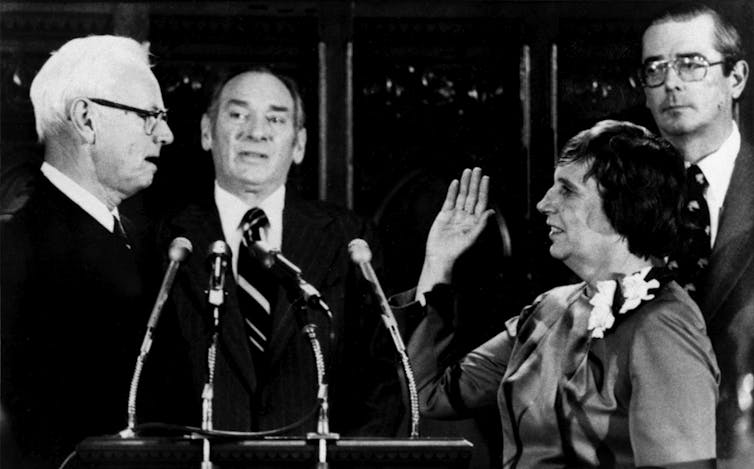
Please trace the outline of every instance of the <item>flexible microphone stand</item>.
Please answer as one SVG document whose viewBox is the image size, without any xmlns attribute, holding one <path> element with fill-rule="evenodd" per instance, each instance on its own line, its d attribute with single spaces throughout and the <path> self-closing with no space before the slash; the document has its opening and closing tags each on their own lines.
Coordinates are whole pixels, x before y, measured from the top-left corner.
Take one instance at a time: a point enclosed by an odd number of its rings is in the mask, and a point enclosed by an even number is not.
<svg viewBox="0 0 754 469">
<path fill-rule="evenodd" d="M 219 306 L 215 306 L 213 314 L 213 329 L 212 340 L 208 352 L 208 377 L 202 392 L 202 430 L 207 431 L 213 430 L 212 418 L 214 385 L 214 377 L 216 358 L 216 354 L 219 332 Z M 210 456 L 210 440 L 207 438 L 203 438 L 203 458 L 201 466 L 202 469 L 212 469 L 213 467 Z"/>
<path fill-rule="evenodd" d="M 371 265 L 372 253 L 366 241 L 357 238 L 352 240 L 348 246 L 349 252 L 353 261 L 358 264 L 364 277 L 371 286 L 379 302 L 381 317 L 393 341 L 395 347 L 400 357 L 409 395 L 409 402 L 411 414 L 410 433 L 410 438 L 419 438 L 419 399 L 414 375 L 403 339 L 400 334 L 398 324 L 374 270 Z"/>
<path fill-rule="evenodd" d="M 225 298 L 225 273 L 230 255 L 230 249 L 224 241 L 217 241 L 210 246 L 210 257 L 212 261 L 209 286 L 207 293 L 208 304 L 212 306 L 212 336 L 207 356 L 208 374 L 202 393 L 202 431 L 213 431 L 213 426 L 212 418 L 213 412 L 214 381 L 217 347 L 220 328 L 220 310 Z M 210 441 L 206 436 L 203 440 L 203 456 L 201 469 L 212 469 Z"/>
<path fill-rule="evenodd" d="M 170 262 L 165 274 L 148 322 L 147 327 L 136 363 L 129 390 L 128 401 L 128 427 L 119 434 L 122 438 L 129 438 L 135 435 L 134 430 L 136 423 L 136 399 L 142 371 L 153 342 L 153 334 L 158 322 L 163 308 L 181 262 L 186 259 L 192 251 L 192 243 L 184 237 L 177 237 L 171 242 L 168 253 Z"/>
<path fill-rule="evenodd" d="M 302 327 L 302 331 L 309 341 L 314 356 L 317 375 L 317 385 L 318 389 L 317 396 L 319 403 L 320 401 L 316 432 L 311 432 L 307 434 L 307 441 L 316 441 L 318 449 L 317 469 L 329 469 L 329 463 L 327 460 L 327 442 L 339 439 L 339 434 L 330 432 L 329 423 L 329 405 L 328 386 L 326 378 L 326 371 L 324 355 L 316 333 L 317 329 L 316 325 L 311 323 L 307 323 Z M 300 324 L 303 323 L 303 315 L 307 308 L 307 304 L 306 300 L 299 300 L 297 308 L 298 310 L 296 316 Z"/>
</svg>

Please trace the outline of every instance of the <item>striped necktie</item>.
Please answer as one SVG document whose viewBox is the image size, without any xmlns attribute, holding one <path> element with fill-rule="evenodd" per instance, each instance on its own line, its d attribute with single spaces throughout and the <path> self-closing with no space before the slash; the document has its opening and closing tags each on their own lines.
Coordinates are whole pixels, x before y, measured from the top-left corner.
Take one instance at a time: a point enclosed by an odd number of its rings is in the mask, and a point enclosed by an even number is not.
<svg viewBox="0 0 754 469">
<path fill-rule="evenodd" d="M 244 216 L 241 223 L 242 239 L 238 255 L 238 294 L 239 304 L 244 320 L 245 329 L 256 364 L 261 365 L 268 342 L 271 325 L 271 314 L 277 294 L 277 287 L 273 275 L 262 266 L 260 262 L 252 256 L 246 242 L 262 240 L 262 230 L 269 225 L 267 217 L 261 208 L 251 208 Z"/>
</svg>

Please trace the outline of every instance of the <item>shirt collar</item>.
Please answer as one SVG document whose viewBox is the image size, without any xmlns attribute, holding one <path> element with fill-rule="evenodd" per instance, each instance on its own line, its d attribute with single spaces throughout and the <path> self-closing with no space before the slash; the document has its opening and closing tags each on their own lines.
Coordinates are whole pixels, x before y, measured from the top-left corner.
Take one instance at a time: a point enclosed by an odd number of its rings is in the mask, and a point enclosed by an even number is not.
<svg viewBox="0 0 754 469">
<path fill-rule="evenodd" d="M 708 196 L 712 197 L 722 205 L 728 188 L 733 171 L 736 158 L 739 152 L 741 144 L 741 137 L 737 125 L 734 120 L 731 133 L 728 137 L 718 149 L 698 162 L 699 167 L 703 173 L 709 184 L 708 190 Z"/>
<path fill-rule="evenodd" d="M 240 226 L 243 216 L 251 207 L 238 197 L 219 186 L 215 180 L 215 201 L 220 217 L 224 236 L 233 251 L 236 252 L 240 243 Z M 267 244 L 276 249 L 280 249 L 282 242 L 282 215 L 286 192 L 285 185 L 282 185 L 257 206 L 264 210 L 270 224 L 266 232 Z"/>
<path fill-rule="evenodd" d="M 113 216 L 120 218 L 117 207 L 110 211 L 105 204 L 65 174 L 47 162 L 45 160 L 40 169 L 44 176 L 59 190 L 110 232 L 114 230 Z"/>
</svg>

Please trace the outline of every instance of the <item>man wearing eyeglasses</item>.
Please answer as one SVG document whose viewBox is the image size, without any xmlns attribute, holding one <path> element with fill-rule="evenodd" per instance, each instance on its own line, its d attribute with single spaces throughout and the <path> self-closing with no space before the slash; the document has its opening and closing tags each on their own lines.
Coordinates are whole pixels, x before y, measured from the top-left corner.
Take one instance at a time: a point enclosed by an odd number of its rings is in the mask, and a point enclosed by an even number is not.
<svg viewBox="0 0 754 469">
<path fill-rule="evenodd" d="M 85 436 L 115 433 L 125 427 L 128 387 L 149 311 L 136 258 L 141 249 L 136 229 L 119 213 L 120 202 L 152 184 L 161 147 L 174 139 L 167 122 L 159 84 L 150 69 L 147 49 L 132 39 L 112 36 L 92 36 L 68 41 L 44 63 L 29 89 L 39 138 L 44 145 L 44 159 L 32 194 L 25 205 L 2 228 L 2 403 L 10 418 L 11 431 L 21 451 L 24 467 L 57 467 Z"/>
<path fill-rule="evenodd" d="M 662 135 L 682 152 L 688 167 L 688 214 L 695 227 L 689 231 L 687 250 L 670 257 L 669 267 L 676 269 L 680 282 L 696 300 L 705 316 L 707 327 L 721 370 L 720 396 L 717 413 L 718 457 L 730 458 L 736 450 L 736 424 L 743 414 L 736 394 L 741 379 L 752 370 L 754 327 L 754 182 L 754 159 L 751 148 L 742 138 L 734 118 L 734 103 L 743 93 L 748 78 L 748 66 L 742 49 L 740 35 L 733 26 L 712 9 L 699 4 L 678 6 L 655 18 L 643 34 L 642 51 L 643 65 L 639 72 L 649 108 Z"/>
</svg>

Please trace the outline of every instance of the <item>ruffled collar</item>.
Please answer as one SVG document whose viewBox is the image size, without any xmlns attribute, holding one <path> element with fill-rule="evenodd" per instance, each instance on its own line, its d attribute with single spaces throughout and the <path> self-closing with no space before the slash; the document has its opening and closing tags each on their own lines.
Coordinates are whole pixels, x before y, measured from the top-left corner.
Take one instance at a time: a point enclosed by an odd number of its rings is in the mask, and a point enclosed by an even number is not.
<svg viewBox="0 0 754 469">
<path fill-rule="evenodd" d="M 598 281 L 595 286 L 597 291 L 588 301 L 592 306 L 588 322 L 588 328 L 593 338 L 603 338 L 606 331 L 613 327 L 616 320 L 616 316 L 621 317 L 634 310 L 643 302 L 650 301 L 655 297 L 653 292 L 659 289 L 667 281 L 661 270 L 650 266 L 630 275 L 614 280 Z"/>
</svg>

